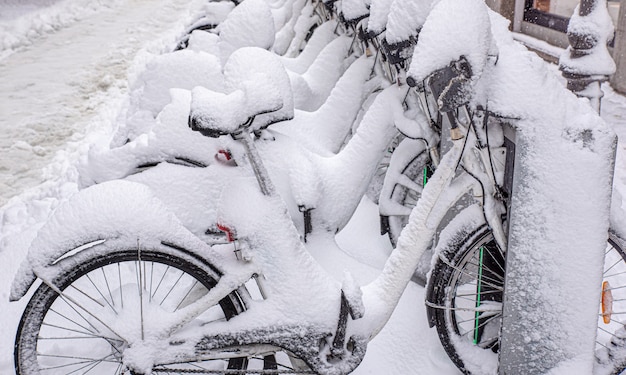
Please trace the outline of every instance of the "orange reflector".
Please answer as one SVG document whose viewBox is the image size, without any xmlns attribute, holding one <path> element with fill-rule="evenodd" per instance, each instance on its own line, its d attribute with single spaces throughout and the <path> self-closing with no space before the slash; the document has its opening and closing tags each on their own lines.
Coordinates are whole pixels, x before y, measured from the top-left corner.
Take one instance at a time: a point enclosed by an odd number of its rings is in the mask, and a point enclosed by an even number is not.
<svg viewBox="0 0 626 375">
<path fill-rule="evenodd" d="M 611 320 L 612 311 L 613 303 L 613 299 L 611 290 L 610 285 L 608 281 L 604 281 L 602 285 L 601 304 L 602 316 L 604 324 L 609 324 Z"/>
</svg>

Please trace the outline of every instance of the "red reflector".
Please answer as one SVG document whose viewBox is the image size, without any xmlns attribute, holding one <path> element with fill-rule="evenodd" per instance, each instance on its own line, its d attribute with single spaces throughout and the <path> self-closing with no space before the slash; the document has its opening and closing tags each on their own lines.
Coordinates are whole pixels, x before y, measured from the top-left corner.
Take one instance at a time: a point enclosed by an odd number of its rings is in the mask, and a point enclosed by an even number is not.
<svg viewBox="0 0 626 375">
<path fill-rule="evenodd" d="M 218 152 L 219 155 L 223 155 L 221 156 L 227 160 L 227 161 L 232 159 L 232 153 L 231 155 L 230 151 L 224 149 L 220 149 Z"/>
<path fill-rule="evenodd" d="M 236 241 L 235 240 L 235 235 L 234 230 L 222 224 L 218 223 L 217 226 L 218 229 L 224 232 L 227 236 L 227 240 L 230 242 Z"/>
</svg>

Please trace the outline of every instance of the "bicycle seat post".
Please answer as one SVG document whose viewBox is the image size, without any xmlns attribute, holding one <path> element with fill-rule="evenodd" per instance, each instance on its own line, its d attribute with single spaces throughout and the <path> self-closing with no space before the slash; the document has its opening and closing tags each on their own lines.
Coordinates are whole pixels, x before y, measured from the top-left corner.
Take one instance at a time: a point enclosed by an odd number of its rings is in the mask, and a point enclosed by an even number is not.
<svg viewBox="0 0 626 375">
<path fill-rule="evenodd" d="M 258 151 L 254 145 L 249 133 L 244 126 L 239 129 L 231 135 L 234 139 L 243 145 L 250 161 L 253 170 L 262 193 L 267 196 L 274 196 L 276 192 L 275 188 L 263 163 Z"/>
</svg>

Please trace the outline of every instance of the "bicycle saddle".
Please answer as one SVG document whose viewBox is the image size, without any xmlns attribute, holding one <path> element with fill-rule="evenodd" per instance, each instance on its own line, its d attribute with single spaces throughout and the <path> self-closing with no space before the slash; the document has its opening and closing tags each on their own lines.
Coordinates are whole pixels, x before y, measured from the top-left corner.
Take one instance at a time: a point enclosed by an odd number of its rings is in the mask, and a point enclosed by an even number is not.
<svg viewBox="0 0 626 375">
<path fill-rule="evenodd" d="M 369 18 L 367 22 L 366 28 L 367 32 L 367 38 L 372 39 L 378 36 L 383 33 L 386 29 L 386 25 L 389 12 L 393 0 L 375 0 L 377 1 L 372 1 L 369 7 Z"/>
<path fill-rule="evenodd" d="M 247 47 L 238 50 L 230 56 L 224 67 L 224 93 L 200 87 L 192 89 L 192 98 L 189 119 L 189 125 L 192 130 L 200 131 L 204 135 L 215 137 L 226 134 L 232 134 L 244 127 L 253 132 L 263 129 L 271 124 L 293 118 L 294 112 L 293 97 L 288 75 L 277 56 L 261 48 L 253 47 Z"/>
<path fill-rule="evenodd" d="M 214 137 L 238 132 L 241 128 L 250 128 L 256 116 L 277 111 L 283 107 L 283 102 L 277 90 L 271 86 L 271 80 L 266 76 L 259 74 L 253 76 L 250 81 L 242 82 L 242 87 L 228 94 L 218 92 L 200 87 L 195 88 L 192 92 L 193 97 L 189 121 L 189 125 L 192 130 L 200 132 L 204 135 Z M 259 129 L 250 129 L 254 131 Z"/>
<path fill-rule="evenodd" d="M 354 27 L 362 20 L 369 16 L 369 7 L 365 4 L 363 0 L 342 0 L 341 4 L 341 8 L 340 19 L 345 25 Z"/>
</svg>

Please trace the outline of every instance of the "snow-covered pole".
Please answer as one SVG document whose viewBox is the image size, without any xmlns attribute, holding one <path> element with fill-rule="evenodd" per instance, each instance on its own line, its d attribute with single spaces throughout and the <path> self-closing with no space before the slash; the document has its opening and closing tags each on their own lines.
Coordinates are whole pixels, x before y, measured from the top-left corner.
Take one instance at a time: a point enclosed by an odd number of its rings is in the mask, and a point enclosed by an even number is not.
<svg viewBox="0 0 626 375">
<path fill-rule="evenodd" d="M 613 37 L 614 29 L 607 7 L 607 0 L 581 0 L 570 20 L 567 34 L 570 45 L 560 57 L 559 67 L 568 82 L 566 86 L 578 96 L 588 98 L 593 108 L 599 113 L 601 100 L 603 93 L 601 89 L 601 83 L 608 80 L 609 76 L 615 72 L 615 64 L 608 51 L 607 44 Z"/>
</svg>

